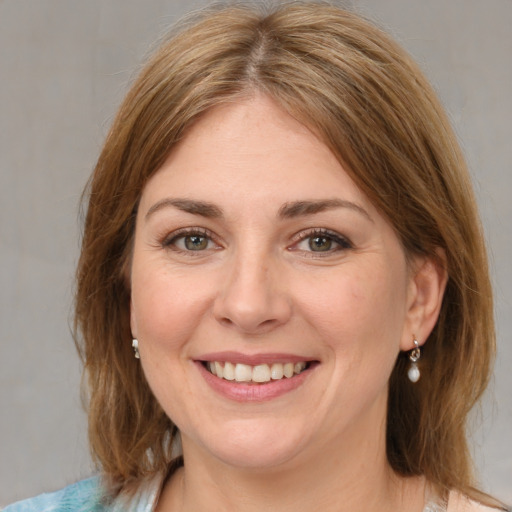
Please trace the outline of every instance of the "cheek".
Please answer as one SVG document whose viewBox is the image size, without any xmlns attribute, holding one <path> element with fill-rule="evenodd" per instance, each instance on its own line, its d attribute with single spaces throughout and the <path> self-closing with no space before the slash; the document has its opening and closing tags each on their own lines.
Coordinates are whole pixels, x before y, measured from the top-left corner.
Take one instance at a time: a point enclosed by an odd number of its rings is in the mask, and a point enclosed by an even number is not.
<svg viewBox="0 0 512 512">
<path fill-rule="evenodd" d="M 304 318 L 316 331 L 333 352 L 337 352 L 347 364 L 356 359 L 368 363 L 372 357 L 369 351 L 377 357 L 390 357 L 394 360 L 398 350 L 405 318 L 405 284 L 402 275 L 396 272 L 390 272 L 386 265 L 375 264 L 362 267 L 347 267 L 336 274 L 333 273 L 325 278 L 304 283 L 295 295 L 300 298 L 300 309 Z"/>
<path fill-rule="evenodd" d="M 132 277 L 132 314 L 137 324 L 138 336 L 143 340 L 151 341 L 151 346 L 156 347 L 163 344 L 169 347 L 182 344 L 200 320 L 208 308 L 210 293 L 208 284 L 194 276 L 181 276 L 161 268 L 152 272 L 148 264 L 142 272 L 138 272 L 138 267 L 134 266 Z"/>
<path fill-rule="evenodd" d="M 141 361 L 147 381 L 155 396 L 168 416 L 179 425 L 186 424 L 181 412 L 190 409 L 184 405 L 193 402 L 190 392 L 189 352 L 190 342 L 197 331 L 197 327 L 208 308 L 208 297 L 206 287 L 197 287 L 197 277 L 184 276 L 164 268 L 152 270 L 150 262 L 146 260 L 138 266 L 134 263 L 132 279 L 132 313 L 136 318 L 141 356 Z"/>
<path fill-rule="evenodd" d="M 347 270 L 338 276 L 334 275 L 328 276 L 323 280 L 306 283 L 297 294 L 301 299 L 302 306 L 328 325 L 341 323 L 348 324 L 377 320 L 388 319 L 397 321 L 403 311 L 403 306 L 405 299 L 403 283 L 384 272 L 354 272 Z"/>
</svg>

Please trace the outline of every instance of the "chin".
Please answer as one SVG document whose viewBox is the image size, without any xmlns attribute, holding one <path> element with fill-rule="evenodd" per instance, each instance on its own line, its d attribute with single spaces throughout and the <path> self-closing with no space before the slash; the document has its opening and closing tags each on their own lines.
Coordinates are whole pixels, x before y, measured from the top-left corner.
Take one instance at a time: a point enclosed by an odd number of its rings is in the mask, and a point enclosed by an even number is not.
<svg viewBox="0 0 512 512">
<path fill-rule="evenodd" d="M 293 433 L 288 425 L 278 426 L 273 422 L 263 425 L 259 422 L 256 426 L 250 421 L 240 421 L 232 425 L 226 426 L 216 435 L 212 432 L 212 436 L 202 442 L 203 448 L 216 458 L 230 466 L 242 469 L 252 470 L 277 468 L 286 464 L 299 455 L 304 449 L 304 440 L 307 436 L 306 432 L 301 435 L 297 432 Z M 186 450 L 186 443 L 183 449 Z"/>
<path fill-rule="evenodd" d="M 215 454 L 219 460 L 225 464 L 235 468 L 257 472 L 261 470 L 267 471 L 271 469 L 276 469 L 285 465 L 296 457 L 296 451 L 295 447 L 289 447 L 289 449 L 280 449 L 270 445 L 262 448 L 250 448 L 245 445 L 233 445 L 230 447 L 224 447 Z"/>
</svg>

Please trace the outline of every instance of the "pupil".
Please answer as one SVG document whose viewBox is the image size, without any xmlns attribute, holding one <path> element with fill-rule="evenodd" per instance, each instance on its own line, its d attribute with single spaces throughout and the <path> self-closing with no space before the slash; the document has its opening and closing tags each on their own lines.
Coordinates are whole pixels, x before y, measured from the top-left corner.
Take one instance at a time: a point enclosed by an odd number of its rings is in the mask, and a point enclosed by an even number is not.
<svg viewBox="0 0 512 512">
<path fill-rule="evenodd" d="M 310 247 L 313 251 L 327 251 L 331 249 L 332 244 L 332 240 L 327 237 L 321 237 L 317 236 L 312 238 L 309 243 Z"/>
<path fill-rule="evenodd" d="M 206 237 L 200 236 L 190 236 L 185 238 L 185 245 L 187 249 L 192 250 L 200 250 L 205 249 L 207 245 L 207 241 Z"/>
</svg>

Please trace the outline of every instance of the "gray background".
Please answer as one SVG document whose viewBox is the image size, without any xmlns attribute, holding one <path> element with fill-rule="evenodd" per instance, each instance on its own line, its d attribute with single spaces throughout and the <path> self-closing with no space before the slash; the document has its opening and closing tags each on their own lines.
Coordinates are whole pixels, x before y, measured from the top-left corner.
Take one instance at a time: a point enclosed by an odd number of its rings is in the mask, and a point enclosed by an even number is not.
<svg viewBox="0 0 512 512">
<path fill-rule="evenodd" d="M 79 397 L 80 369 L 68 327 L 72 300 L 72 278 L 78 250 L 78 199 L 97 155 L 103 138 L 135 68 L 153 41 L 185 11 L 205 3 L 169 0 L 0 0 L 0 421 L 0 505 L 46 490 L 52 490 L 92 473 L 86 439 L 86 424 Z M 496 309 L 499 351 L 492 396 L 488 395 L 474 435 L 475 454 L 484 488 L 512 503 L 512 274 L 508 256 L 512 250 L 511 164 L 512 160 L 512 0 L 356 0 L 351 3 L 392 32 L 417 59 L 436 87 L 453 120 L 470 163 L 489 242 L 497 301 Z"/>
</svg>

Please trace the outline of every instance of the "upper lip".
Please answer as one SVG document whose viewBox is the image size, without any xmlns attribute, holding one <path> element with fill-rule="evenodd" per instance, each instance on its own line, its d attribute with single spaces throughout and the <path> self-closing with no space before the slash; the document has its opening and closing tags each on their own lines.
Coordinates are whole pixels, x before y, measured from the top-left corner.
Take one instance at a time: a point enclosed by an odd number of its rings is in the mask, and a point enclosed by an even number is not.
<svg viewBox="0 0 512 512">
<path fill-rule="evenodd" d="M 272 353 L 246 354 L 234 351 L 224 351 L 220 352 L 217 352 L 205 354 L 195 358 L 197 361 L 208 362 L 226 362 L 245 364 L 255 366 L 260 364 L 289 363 L 309 362 L 316 360 L 313 358 L 309 358 L 304 356 L 282 353 Z"/>
</svg>

